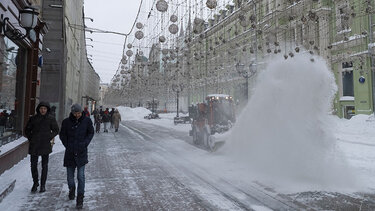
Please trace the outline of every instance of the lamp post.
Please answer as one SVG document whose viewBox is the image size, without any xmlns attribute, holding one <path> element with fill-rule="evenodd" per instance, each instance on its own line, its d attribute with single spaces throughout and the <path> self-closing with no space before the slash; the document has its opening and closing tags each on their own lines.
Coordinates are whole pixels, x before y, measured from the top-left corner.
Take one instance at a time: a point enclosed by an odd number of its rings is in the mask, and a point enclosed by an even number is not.
<svg viewBox="0 0 375 211">
<path fill-rule="evenodd" d="M 246 103 L 248 99 L 248 82 L 249 78 L 250 78 L 255 75 L 256 71 L 256 64 L 253 63 L 255 62 L 251 62 L 248 69 L 245 69 L 245 65 L 241 63 L 238 62 L 235 67 L 239 75 L 240 75 L 246 79 L 246 84 L 245 82 L 246 90 L 245 88 Z"/>
<path fill-rule="evenodd" d="M 177 102 L 177 113 L 176 117 L 179 117 L 179 92 L 183 90 L 183 86 L 182 84 L 176 85 L 178 84 L 173 84 L 172 86 L 172 90 L 176 92 L 177 94 L 177 100 L 176 98 Z"/>
<path fill-rule="evenodd" d="M 36 27 L 38 19 L 38 13 L 35 8 L 29 8 L 29 7 L 20 11 L 19 14 L 20 26 L 21 26 L 26 30 L 26 34 L 24 36 L 23 33 L 18 29 L 12 28 L 8 17 L 4 17 L 3 13 L 2 15 L 1 13 L 0 20 L 0 33 L 9 34 L 12 38 L 17 39 L 21 39 L 19 40 L 26 38 L 27 36 L 35 42 L 36 38 L 36 35 L 34 30 L 32 30 Z"/>
</svg>

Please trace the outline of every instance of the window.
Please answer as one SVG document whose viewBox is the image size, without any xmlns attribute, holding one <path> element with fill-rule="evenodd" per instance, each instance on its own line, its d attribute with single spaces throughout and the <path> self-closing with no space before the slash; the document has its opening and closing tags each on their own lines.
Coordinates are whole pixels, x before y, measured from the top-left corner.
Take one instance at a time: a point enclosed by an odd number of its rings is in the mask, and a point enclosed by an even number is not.
<svg viewBox="0 0 375 211">
<path fill-rule="evenodd" d="M 354 96 L 353 76 L 353 72 L 352 70 L 350 71 L 343 71 L 342 74 L 342 78 L 343 92 L 343 96 Z"/>
<path fill-rule="evenodd" d="M 343 5 L 340 5 L 337 10 L 336 13 L 336 19 L 337 27 L 337 31 L 342 31 L 350 29 L 350 22 L 349 7 L 347 3 L 343 3 Z"/>
<path fill-rule="evenodd" d="M 23 82 L 22 72 L 21 69 L 23 68 L 20 61 L 24 58 L 23 51 L 14 43 L 6 37 L 1 37 L 0 40 L 0 146 L 18 138 L 22 130 L 22 121 L 23 117 L 20 102 L 21 104 L 23 100 L 21 98 L 17 99 L 17 92 L 20 97 L 20 91 L 16 92 L 17 86 Z"/>
</svg>

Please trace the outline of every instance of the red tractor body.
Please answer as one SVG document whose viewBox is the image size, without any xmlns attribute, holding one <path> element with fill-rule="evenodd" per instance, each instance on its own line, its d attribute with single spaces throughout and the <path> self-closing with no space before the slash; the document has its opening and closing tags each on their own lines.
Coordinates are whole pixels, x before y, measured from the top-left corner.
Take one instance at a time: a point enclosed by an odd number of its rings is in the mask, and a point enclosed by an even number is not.
<svg viewBox="0 0 375 211">
<path fill-rule="evenodd" d="M 193 140 L 195 144 L 200 144 L 205 146 L 212 150 L 216 149 L 216 143 L 212 135 L 218 133 L 222 133 L 228 131 L 232 126 L 235 121 L 235 116 L 234 105 L 232 97 L 228 95 L 218 94 L 213 94 L 206 97 L 206 102 L 193 105 L 189 107 L 189 116 L 193 119 L 192 124 L 192 130 L 190 131 L 190 135 L 193 136 Z"/>
</svg>

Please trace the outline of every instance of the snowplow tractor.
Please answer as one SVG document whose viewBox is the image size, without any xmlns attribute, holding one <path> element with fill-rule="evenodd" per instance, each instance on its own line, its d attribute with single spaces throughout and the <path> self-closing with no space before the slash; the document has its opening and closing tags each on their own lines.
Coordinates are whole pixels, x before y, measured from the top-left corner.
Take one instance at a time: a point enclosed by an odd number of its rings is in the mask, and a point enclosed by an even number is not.
<svg viewBox="0 0 375 211">
<path fill-rule="evenodd" d="M 219 133 L 223 133 L 229 130 L 232 126 L 235 121 L 234 103 L 232 97 L 228 95 L 216 94 L 208 95 L 205 102 L 196 104 L 189 107 L 189 116 L 192 120 L 192 129 L 189 135 L 193 137 L 193 143 L 197 145 L 202 145 L 211 151 L 215 151 L 217 148 L 223 144 L 215 140 L 214 134 Z"/>
</svg>

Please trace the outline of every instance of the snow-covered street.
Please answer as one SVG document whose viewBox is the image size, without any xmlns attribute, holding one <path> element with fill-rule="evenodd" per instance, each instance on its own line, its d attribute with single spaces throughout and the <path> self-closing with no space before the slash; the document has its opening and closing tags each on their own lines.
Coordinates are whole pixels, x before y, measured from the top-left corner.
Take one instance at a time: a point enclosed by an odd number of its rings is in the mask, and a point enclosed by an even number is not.
<svg viewBox="0 0 375 211">
<path fill-rule="evenodd" d="M 194 145 L 188 134 L 189 124 L 173 125 L 172 119 L 175 114 L 162 114 L 161 119 L 151 120 L 144 120 L 143 116 L 147 110 L 139 108 L 137 109 L 121 108 L 124 116 L 128 115 L 128 120 L 122 122 L 119 132 L 100 133 L 95 136 L 89 148 L 89 163 L 86 168 L 86 190 L 84 204 L 84 209 L 89 210 L 306 210 L 371 210 L 375 209 L 374 183 L 370 176 L 374 174 L 373 153 L 375 143 L 371 129 L 375 126 L 374 117 L 359 115 L 351 120 L 344 120 L 332 117 L 336 123 L 337 147 L 342 150 L 351 166 L 357 170 L 356 174 L 361 181 L 369 185 L 361 189 L 354 189 L 348 190 L 332 187 L 328 184 L 326 189 L 319 186 L 319 181 L 311 181 L 310 187 L 306 184 L 298 188 L 298 182 L 290 186 L 277 179 L 262 178 L 250 171 L 247 165 L 222 151 L 224 147 L 215 152 L 210 152 L 203 147 Z M 45 193 L 30 193 L 32 181 L 29 166 L 29 156 L 17 165 L 0 176 L 0 184 L 4 185 L 12 179 L 16 179 L 14 190 L 0 203 L 0 210 L 67 210 L 75 207 L 75 203 L 67 199 L 68 192 L 65 168 L 62 167 L 63 153 L 63 147 L 58 139 L 54 149 L 54 153 L 50 157 L 47 185 Z M 130 117 L 130 111 L 139 112 L 135 117 Z M 361 134 L 353 132 L 359 130 Z"/>
</svg>

